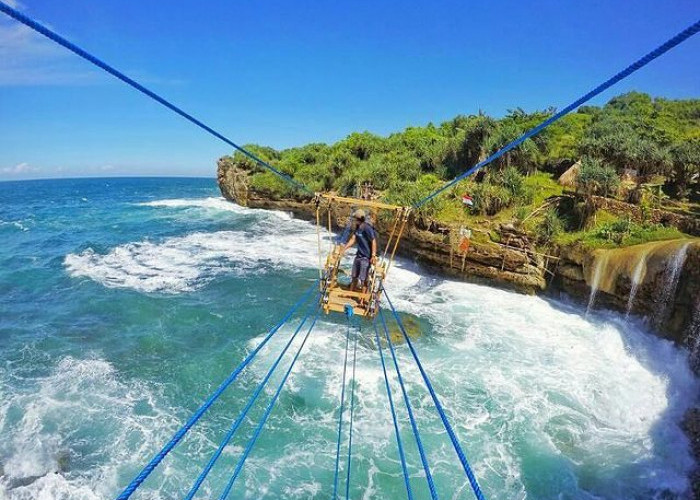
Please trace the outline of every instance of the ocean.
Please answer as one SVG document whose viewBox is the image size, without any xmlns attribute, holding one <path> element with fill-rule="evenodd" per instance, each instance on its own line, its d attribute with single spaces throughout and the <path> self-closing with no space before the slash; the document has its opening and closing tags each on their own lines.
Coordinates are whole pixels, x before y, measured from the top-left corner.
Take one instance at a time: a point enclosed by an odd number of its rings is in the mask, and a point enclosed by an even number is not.
<svg viewBox="0 0 700 500">
<path fill-rule="evenodd" d="M 243 208 L 222 199 L 213 179 L 155 178 L 118 178 L 0 182 L 0 499 L 113 499 L 318 277 L 316 228 L 285 213 Z M 585 317 L 582 306 L 439 278 L 407 260 L 400 260 L 385 283 L 398 310 L 420 327 L 414 343 L 486 495 L 489 499 L 620 499 L 677 498 L 686 488 L 693 461 L 679 423 L 700 387 L 688 366 L 686 352 L 646 332 L 643 322 L 602 311 Z M 344 317 L 321 316 L 233 489 L 231 499 L 329 499 L 332 491 L 346 327 Z M 371 327 L 367 323 L 353 333 L 358 337 L 350 498 L 393 499 L 406 496 L 379 356 Z M 295 328 L 292 322 L 280 330 L 233 385 L 144 483 L 133 498 L 166 499 L 183 497 Z M 440 499 L 472 498 L 469 485 L 405 344 L 397 344 L 396 351 Z M 198 498 L 219 496 L 289 362 L 288 355 L 200 490 Z M 415 498 L 430 497 L 395 375 L 390 378 Z M 340 459 L 340 491 L 344 492 L 346 460 Z"/>
</svg>

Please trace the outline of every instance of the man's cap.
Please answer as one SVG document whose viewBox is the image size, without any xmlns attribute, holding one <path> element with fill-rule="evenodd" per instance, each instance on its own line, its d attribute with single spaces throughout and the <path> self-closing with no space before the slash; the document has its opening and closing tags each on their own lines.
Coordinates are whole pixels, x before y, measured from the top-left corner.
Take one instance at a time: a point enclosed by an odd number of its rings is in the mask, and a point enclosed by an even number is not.
<svg viewBox="0 0 700 500">
<path fill-rule="evenodd" d="M 354 212 L 353 216 L 358 219 L 364 219 L 366 215 L 363 209 L 358 209 Z"/>
</svg>

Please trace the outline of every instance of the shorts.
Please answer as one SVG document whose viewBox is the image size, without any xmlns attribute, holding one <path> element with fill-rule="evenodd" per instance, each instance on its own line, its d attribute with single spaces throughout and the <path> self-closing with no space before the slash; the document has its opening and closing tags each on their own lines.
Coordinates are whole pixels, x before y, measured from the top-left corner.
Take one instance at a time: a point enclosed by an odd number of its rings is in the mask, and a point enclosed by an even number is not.
<svg viewBox="0 0 700 500">
<path fill-rule="evenodd" d="M 370 264 L 370 260 L 365 257 L 356 257 L 353 263 L 352 272 L 352 280 L 357 281 L 359 285 L 363 285 L 367 278 L 369 268 Z"/>
</svg>

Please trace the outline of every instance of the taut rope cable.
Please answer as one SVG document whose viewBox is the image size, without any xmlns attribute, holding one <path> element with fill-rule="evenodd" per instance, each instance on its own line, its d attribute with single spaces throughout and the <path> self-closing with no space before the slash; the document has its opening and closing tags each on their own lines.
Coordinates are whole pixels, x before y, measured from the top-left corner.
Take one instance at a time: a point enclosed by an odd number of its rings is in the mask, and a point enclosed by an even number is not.
<svg viewBox="0 0 700 500">
<path fill-rule="evenodd" d="M 350 324 L 348 320 L 346 337 L 346 341 L 341 390 L 340 403 L 340 410 L 338 428 L 338 433 L 336 449 L 336 454 L 334 478 L 333 494 L 331 498 L 332 500 L 336 500 L 337 496 L 337 490 L 339 475 L 339 470 L 340 448 L 342 436 L 342 422 L 344 410 L 345 392 L 345 386 L 347 367 L 350 332 Z"/>
<path fill-rule="evenodd" d="M 529 138 L 537 134 L 545 128 L 607 89 L 648 64 L 652 61 L 675 47 L 700 31 L 700 20 L 692 25 L 612 77 L 535 127 L 507 145 L 472 167 L 465 172 L 414 204 L 414 208 L 419 208 L 441 193 L 521 144 Z"/>
<path fill-rule="evenodd" d="M 184 499 L 191 500 L 197 492 L 202 483 L 215 464 L 219 457 L 234 435 L 271 377 L 282 359 L 311 314 L 313 303 L 310 303 L 307 312 L 277 358 L 272 365 L 264 378 L 258 385 L 246 405 L 232 425 L 217 449 L 196 480 L 191 489 Z M 320 293 L 316 295 L 316 303 L 320 297 Z"/>
<path fill-rule="evenodd" d="M 387 325 L 383 315 L 383 312 L 380 308 L 379 314 L 393 361 L 395 369 L 404 400 L 414 436 L 415 437 L 421 460 L 426 476 L 432 499 L 437 500 L 438 497 L 430 469 L 417 425 L 413 413 L 412 409 L 399 367 L 394 348 L 392 343 Z"/>
<path fill-rule="evenodd" d="M 294 186 L 312 194 L 313 191 L 287 174 L 279 170 L 244 148 L 234 142 L 196 118 L 113 67 L 46 27 L 6 4 L 0 0 L 0 11 L 15 19 L 105 71 L 169 109 L 220 140 L 231 146 L 264 168 L 272 172 Z"/>
<path fill-rule="evenodd" d="M 398 448 L 408 499 L 413 500 L 413 496 L 410 484 L 410 480 L 407 468 L 406 460 L 399 428 L 392 396 L 392 392 L 389 383 L 384 356 L 382 350 L 381 343 L 377 326 L 377 319 L 375 316 L 373 323 L 377 345 L 380 357 L 390 407 Z"/>
<path fill-rule="evenodd" d="M 273 408 L 287 380 L 315 325 L 320 313 L 321 309 L 319 304 L 316 310 L 313 320 L 287 370 L 274 395 L 270 401 L 263 415 L 236 466 L 235 470 L 219 500 L 226 500 L 234 483 L 241 471 L 256 441 L 260 435 L 265 424 L 270 415 Z"/>
<path fill-rule="evenodd" d="M 258 345 L 221 384 L 214 392 L 197 410 L 186 423 L 154 457 L 123 491 L 118 497 L 118 500 L 127 500 L 133 493 L 165 457 L 180 441 L 191 428 L 220 396 L 229 385 L 237 378 L 240 373 L 253 359 L 262 348 L 270 339 L 289 319 L 295 312 L 309 297 L 311 293 L 317 286 L 318 282 L 315 282 L 303 295 L 301 299 L 293 305 L 280 322 L 271 329 L 267 335 Z"/>
<path fill-rule="evenodd" d="M 358 338 L 359 334 L 355 332 L 353 343 L 353 356 L 351 388 L 350 418 L 349 425 L 349 435 L 347 459 L 345 494 L 346 500 L 349 500 L 351 471 L 351 456 L 352 448 L 353 426 L 353 422 L 355 398 L 356 374 L 357 346 Z M 350 322 L 349 317 L 347 322 Z"/>
<path fill-rule="evenodd" d="M 401 320 L 390 299 L 385 288 L 383 290 L 395 319 L 418 367 L 431 396 L 445 428 L 448 434 L 465 472 L 475 495 L 478 500 L 485 500 L 475 476 L 468 462 L 465 454 L 446 416 L 442 406 L 422 365 Z"/>
</svg>

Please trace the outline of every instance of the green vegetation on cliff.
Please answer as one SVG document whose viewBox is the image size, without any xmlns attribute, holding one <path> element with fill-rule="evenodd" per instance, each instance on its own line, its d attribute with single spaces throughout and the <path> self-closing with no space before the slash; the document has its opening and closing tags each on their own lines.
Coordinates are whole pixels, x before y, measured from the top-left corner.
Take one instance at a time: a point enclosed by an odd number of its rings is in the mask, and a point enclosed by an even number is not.
<svg viewBox="0 0 700 500">
<path fill-rule="evenodd" d="M 589 244 L 620 245 L 647 239 L 665 238 L 674 232 L 643 221 L 633 222 L 620 213 L 596 217 L 595 197 L 610 197 L 640 206 L 643 211 L 669 204 L 680 213 L 696 210 L 700 195 L 700 99 L 670 100 L 634 92 L 612 98 L 604 107 L 586 106 L 569 115 L 493 163 L 484 171 L 460 184 L 423 208 L 423 214 L 450 224 L 480 225 L 512 221 L 539 237 L 540 242 L 582 240 Z M 246 147 L 316 191 L 334 191 L 342 195 L 356 195 L 360 186 L 369 182 L 384 200 L 403 205 L 411 204 L 514 139 L 552 114 L 553 109 L 529 113 L 517 108 L 499 120 L 482 114 L 457 117 L 438 126 L 412 127 L 384 138 L 368 132 L 354 133 L 332 145 L 314 143 L 280 151 L 254 144 Z M 261 170 L 241 154 L 224 159 L 240 168 L 253 171 L 251 186 L 255 191 L 277 198 L 295 195 L 288 186 L 272 174 Z M 566 188 L 575 195 L 576 203 L 542 206 L 553 196 L 561 195 Z M 567 187 L 557 182 L 558 177 L 578 160 L 580 166 L 571 174 Z M 474 199 L 474 208 L 466 209 L 460 200 L 463 193 L 469 193 Z"/>
</svg>

